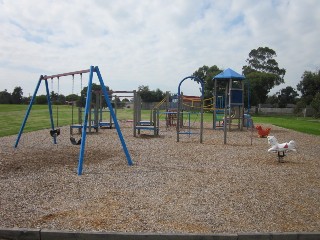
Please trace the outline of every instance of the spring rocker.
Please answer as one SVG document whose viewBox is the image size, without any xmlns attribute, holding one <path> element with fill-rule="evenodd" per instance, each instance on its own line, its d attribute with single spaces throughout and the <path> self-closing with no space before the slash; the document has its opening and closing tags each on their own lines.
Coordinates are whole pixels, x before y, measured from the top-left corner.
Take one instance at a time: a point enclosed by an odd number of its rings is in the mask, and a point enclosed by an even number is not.
<svg viewBox="0 0 320 240">
<path fill-rule="evenodd" d="M 258 137 L 260 138 L 264 138 L 268 137 L 268 136 L 270 132 L 271 128 L 269 128 L 263 129 L 262 126 L 258 125 L 255 127 L 258 131 Z"/>
<path fill-rule="evenodd" d="M 296 152 L 295 142 L 292 139 L 291 141 L 279 144 L 277 140 L 274 136 L 267 136 L 268 142 L 271 146 L 272 147 L 268 149 L 268 152 L 278 153 L 278 161 L 281 162 L 281 161 L 287 152 L 293 151 Z"/>
</svg>

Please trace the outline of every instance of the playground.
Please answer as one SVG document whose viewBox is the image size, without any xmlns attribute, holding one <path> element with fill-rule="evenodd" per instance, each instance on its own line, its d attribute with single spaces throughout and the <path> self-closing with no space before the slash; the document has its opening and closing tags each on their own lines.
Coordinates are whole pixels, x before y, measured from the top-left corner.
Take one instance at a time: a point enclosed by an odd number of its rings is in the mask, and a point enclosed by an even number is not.
<svg viewBox="0 0 320 240">
<path fill-rule="evenodd" d="M 164 110 L 157 106 L 153 109 L 149 119 L 142 119 L 141 108 L 141 98 L 136 91 L 118 91 L 113 93 L 133 95 L 134 103 L 133 119 L 117 120 L 116 112 L 111 103 L 112 96 L 106 88 L 98 67 L 92 65 L 89 69 L 47 76 L 41 75 L 17 136 L 13 135 L 0 138 L 0 214 L 0 227 L 63 230 L 154 233 L 197 233 L 201 234 L 220 233 L 276 232 L 317 232 L 320 227 L 320 206 L 319 137 L 265 124 L 256 131 L 250 118 L 244 114 L 244 77 L 229 68 L 215 76 L 215 90 L 211 104 L 213 123 L 203 122 L 204 104 L 203 80 L 193 76 L 187 77 L 180 82 L 175 100 L 176 108 L 173 112 L 169 94 L 163 102 L 167 105 Z M 82 90 L 82 75 L 88 73 L 89 77 L 84 110 L 81 106 L 77 113 L 79 117 L 76 124 L 76 110 L 72 107 L 72 124 L 68 126 L 58 124 L 58 114 L 55 122 L 50 96 L 49 80 L 57 79 L 59 89 L 59 78 L 70 76 L 80 75 Z M 44 82 L 46 92 L 51 128 L 22 134 L 33 105 L 33 101 L 40 86 Z M 180 88 L 184 80 L 192 80 L 201 86 L 201 96 L 184 96 Z M 93 75 L 97 75 L 101 88 L 99 92 L 91 91 Z M 110 116 L 102 122 L 102 111 Z M 191 116 L 197 114 L 196 121 L 191 122 Z M 186 99 L 192 108 L 185 108 Z M 218 80 L 223 83 L 219 93 Z M 97 98 L 93 107 L 93 92 Z M 107 109 L 102 108 L 102 102 L 106 103 Z"/>
<path fill-rule="evenodd" d="M 84 154 L 83 172 L 81 176 L 77 175 L 77 169 L 80 145 L 71 145 L 69 137 L 69 126 L 60 127 L 61 134 L 57 138 L 57 144 L 53 144 L 47 129 L 22 134 L 18 148 L 12 148 L 17 136 L 1 137 L 0 168 L 0 199 L 0 227 L 40 228 L 45 229 L 94 231 L 180 233 L 228 233 L 251 232 L 307 232 L 320 231 L 320 161 L 319 136 L 305 134 L 266 124 L 263 127 L 272 127 L 271 134 L 276 136 L 280 143 L 293 140 L 297 143 L 297 152 L 288 153 L 280 164 L 275 153 L 268 153 L 269 144 L 266 138 L 259 138 L 255 130 L 251 143 L 251 131 L 247 129 L 229 131 L 225 145 L 222 130 L 213 130 L 211 124 L 205 123 L 203 131 L 203 142 L 199 143 L 199 135 L 181 135 L 178 143 L 175 127 L 165 128 L 165 122 L 160 122 L 160 131 L 158 136 L 154 136 L 147 131 L 142 131 L 138 137 L 133 137 L 132 122 L 119 122 L 133 165 L 129 167 L 116 129 L 103 129 L 96 133 L 88 134 Z"/>
</svg>

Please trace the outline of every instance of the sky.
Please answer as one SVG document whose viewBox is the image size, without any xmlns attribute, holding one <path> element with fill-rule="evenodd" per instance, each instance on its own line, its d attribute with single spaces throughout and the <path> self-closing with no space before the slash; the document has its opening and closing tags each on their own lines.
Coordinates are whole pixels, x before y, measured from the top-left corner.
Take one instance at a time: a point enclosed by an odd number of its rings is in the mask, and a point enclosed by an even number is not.
<svg viewBox="0 0 320 240">
<path fill-rule="evenodd" d="M 221 69 L 231 68 L 240 74 L 251 50 L 260 47 L 269 47 L 277 53 L 275 59 L 281 68 L 286 68 L 285 83 L 271 90 L 271 94 L 287 86 L 296 87 L 305 71 L 317 72 L 320 68 L 320 0 L 151 0 L 0 0 L 0 91 L 6 90 L 11 93 L 16 86 L 22 87 L 24 97 L 32 95 L 40 75 L 50 75 L 88 69 L 92 66 L 99 66 L 105 85 L 116 91 L 126 91 L 137 90 L 139 86 L 149 86 L 150 91 L 158 89 L 177 93 L 180 80 L 191 75 L 201 67 L 217 65 Z M 80 94 L 81 85 L 80 76 L 76 74 L 73 86 L 72 76 L 60 78 L 59 83 L 55 78 L 49 85 L 50 90 L 66 95 L 73 93 Z M 199 95 L 199 85 L 191 80 L 183 82 L 180 89 L 187 95 Z M 86 86 L 89 78 L 88 74 L 84 74 L 82 85 Z M 37 95 L 46 93 L 43 83 Z M 98 83 L 97 77 L 93 82 Z"/>
</svg>

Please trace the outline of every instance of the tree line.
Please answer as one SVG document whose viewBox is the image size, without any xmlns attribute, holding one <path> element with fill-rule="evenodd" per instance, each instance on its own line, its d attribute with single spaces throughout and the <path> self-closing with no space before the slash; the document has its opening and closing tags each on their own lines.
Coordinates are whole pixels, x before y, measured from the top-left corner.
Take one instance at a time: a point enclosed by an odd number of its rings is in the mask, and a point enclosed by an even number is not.
<svg viewBox="0 0 320 240">
<path fill-rule="evenodd" d="M 246 65 L 242 67 L 242 73 L 245 77 L 245 85 L 244 92 L 245 96 L 250 96 L 250 106 L 256 106 L 259 104 L 269 103 L 276 107 L 285 107 L 289 104 L 296 104 L 298 110 L 309 105 L 313 107 L 317 113 L 317 116 L 320 117 L 320 71 L 312 72 L 307 70 L 302 74 L 300 83 L 295 87 L 289 86 L 270 96 L 269 94 L 271 89 L 285 82 L 284 78 L 286 71 L 284 68 L 280 68 L 278 63 L 275 59 L 277 55 L 273 49 L 266 47 L 260 47 L 250 51 L 246 61 Z M 213 66 L 202 66 L 191 75 L 198 77 L 204 81 L 204 98 L 211 98 L 213 93 L 214 83 L 213 77 L 224 71 L 214 64 Z M 22 87 L 15 87 L 11 94 L 6 89 L 0 93 L 0 103 L 15 104 L 28 103 L 31 97 L 23 97 Z M 76 101 L 80 105 L 84 105 L 87 88 L 86 86 L 81 92 L 81 96 L 73 94 L 66 96 L 52 92 L 50 94 L 51 100 L 56 104 L 63 104 Z M 141 85 L 137 88 L 143 102 L 159 102 L 165 97 L 165 93 L 159 89 L 154 90 L 150 90 L 148 86 Z M 45 95 L 36 96 L 35 104 L 47 104 L 47 99 Z M 225 83 L 218 81 L 218 93 L 224 93 Z M 119 103 L 130 101 L 129 99 L 115 99 Z M 93 85 L 92 90 L 101 90 L 99 85 Z M 248 98 L 245 98 L 245 106 L 248 105 Z M 302 94 L 299 98 L 298 90 Z M 93 95 L 93 102 L 96 100 Z"/>
<path fill-rule="evenodd" d="M 50 99 L 51 103 L 56 105 L 73 104 L 84 107 L 85 105 L 85 101 L 88 87 L 87 86 L 82 89 L 80 96 L 76 94 L 71 94 L 66 96 L 62 94 L 57 93 L 53 91 L 50 92 Z M 8 92 L 7 89 L 0 91 L 0 104 L 29 104 L 31 100 L 31 96 L 24 98 L 22 88 L 18 86 L 19 87 L 15 87 L 12 93 Z M 96 94 L 101 91 L 101 86 L 94 83 L 92 85 L 92 104 L 96 103 Z M 47 95 L 37 95 L 34 100 L 34 104 L 47 104 Z M 113 105 L 116 101 L 117 106 L 124 106 L 126 102 L 129 102 L 130 100 L 125 98 L 121 100 L 118 98 L 113 98 Z M 103 101 L 102 105 L 105 107 L 106 103 Z M 108 86 L 105 87 L 109 90 Z"/>
<path fill-rule="evenodd" d="M 20 104 L 28 102 L 28 98 L 24 97 L 23 96 L 23 92 L 21 87 L 15 87 L 12 93 L 9 93 L 6 88 L 4 91 L 0 91 L 0 103 L 3 104 Z"/>
</svg>

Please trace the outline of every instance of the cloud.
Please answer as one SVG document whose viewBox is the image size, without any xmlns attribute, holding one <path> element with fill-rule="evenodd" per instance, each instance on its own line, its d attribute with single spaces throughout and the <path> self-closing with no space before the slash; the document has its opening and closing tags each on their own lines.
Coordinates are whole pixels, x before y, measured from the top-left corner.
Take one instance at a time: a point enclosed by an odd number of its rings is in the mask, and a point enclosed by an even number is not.
<svg viewBox="0 0 320 240">
<path fill-rule="evenodd" d="M 317 41 L 320 37 L 320 30 L 317 25 L 320 21 L 320 3 L 316 0 L 301 1 L 297 0 L 287 1 L 268 0 L 264 1 L 242 0 L 213 1 L 209 0 L 194 1 L 190 0 L 116 1 L 84 1 L 70 0 L 66 1 L 36 0 L 26 0 L 16 1 L 2 0 L 0 4 L 0 64 L 0 77 L 1 89 L 12 91 L 15 86 L 21 86 L 25 93 L 33 92 L 38 78 L 42 74 L 53 74 L 85 69 L 92 65 L 98 65 L 107 85 L 116 90 L 132 90 L 141 85 L 148 85 L 150 89 L 159 88 L 164 91 L 176 92 L 180 81 L 204 65 L 210 66 L 215 65 L 221 68 L 231 68 L 240 72 L 250 51 L 261 46 L 268 46 L 276 51 L 279 66 L 288 70 L 285 78 L 286 84 L 295 87 L 304 71 L 319 69 L 319 53 Z M 71 77 L 61 83 L 62 94 L 71 94 Z M 198 92 L 198 86 L 184 86 L 190 95 L 194 91 Z"/>
</svg>

